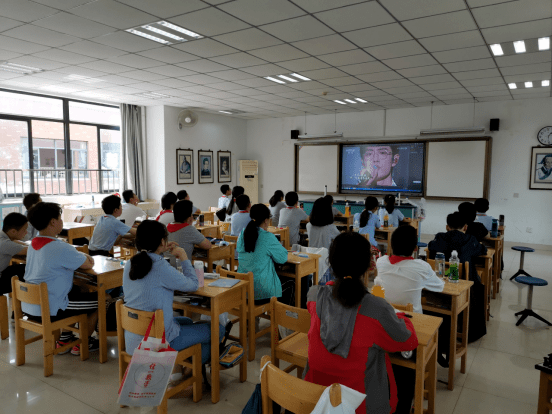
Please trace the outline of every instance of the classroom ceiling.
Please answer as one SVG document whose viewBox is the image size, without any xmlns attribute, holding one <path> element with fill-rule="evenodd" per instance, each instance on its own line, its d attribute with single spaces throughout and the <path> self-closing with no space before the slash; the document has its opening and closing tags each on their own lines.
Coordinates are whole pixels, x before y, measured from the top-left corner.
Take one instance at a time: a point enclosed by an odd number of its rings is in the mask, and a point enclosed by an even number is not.
<svg viewBox="0 0 552 414">
<path fill-rule="evenodd" d="M 552 36 L 552 0 L 546 0 L 263 0 L 34 0 L 0 0 L 0 62 L 37 68 L 43 71 L 26 75 L 0 69 L 0 88 L 36 92 L 98 102 L 180 106 L 214 113 L 240 111 L 232 116 L 248 119 L 360 111 L 465 103 L 551 97 L 550 86 L 541 87 L 541 80 L 551 80 L 551 50 L 539 51 L 537 47 L 528 47 L 525 53 L 515 54 L 510 46 L 514 41 L 524 40 L 535 45 L 538 38 Z M 164 21 L 201 34 L 201 39 L 164 45 L 124 30 Z M 281 84 L 263 78 L 297 73 L 312 80 Z M 503 44 L 504 56 L 494 56 L 489 45 Z M 333 100 L 349 99 L 356 103 L 339 104 Z M 527 81 L 533 81 L 533 88 L 524 87 Z M 509 89 L 509 83 L 516 83 L 517 89 Z"/>
</svg>

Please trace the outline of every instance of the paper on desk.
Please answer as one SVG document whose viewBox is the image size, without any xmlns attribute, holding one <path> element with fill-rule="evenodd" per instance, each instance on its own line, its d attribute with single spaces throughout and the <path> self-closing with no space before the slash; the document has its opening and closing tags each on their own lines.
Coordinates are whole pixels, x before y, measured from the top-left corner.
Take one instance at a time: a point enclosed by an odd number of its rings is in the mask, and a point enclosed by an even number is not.
<svg viewBox="0 0 552 414">
<path fill-rule="evenodd" d="M 239 279 L 218 279 L 218 280 L 210 284 L 209 283 L 209 287 L 232 287 L 238 283 L 239 283 Z"/>
</svg>

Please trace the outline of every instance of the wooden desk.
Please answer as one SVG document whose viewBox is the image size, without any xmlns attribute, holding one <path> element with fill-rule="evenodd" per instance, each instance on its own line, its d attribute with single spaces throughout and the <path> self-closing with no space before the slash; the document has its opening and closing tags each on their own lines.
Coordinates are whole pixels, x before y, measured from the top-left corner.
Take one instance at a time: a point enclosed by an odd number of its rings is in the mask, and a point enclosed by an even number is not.
<svg viewBox="0 0 552 414">
<path fill-rule="evenodd" d="M 195 306 L 188 303 L 184 303 L 175 301 L 172 306 L 176 309 L 182 309 L 185 313 L 192 312 L 211 316 L 211 367 L 212 403 L 217 403 L 220 399 L 220 379 L 219 346 L 220 341 L 219 334 L 219 315 L 232 309 L 238 307 L 241 313 L 239 326 L 240 336 L 239 341 L 244 350 L 244 356 L 240 363 L 240 382 L 245 382 L 247 379 L 247 359 L 246 322 L 247 318 L 246 309 L 246 290 L 248 283 L 247 281 L 241 281 L 231 288 L 226 288 L 208 287 L 215 280 L 205 280 L 205 286 L 190 294 L 204 297 L 210 299 L 210 307 L 199 306 Z"/>
<path fill-rule="evenodd" d="M 313 285 L 317 285 L 319 276 L 318 273 L 319 263 L 318 261 L 321 256 L 317 254 L 306 253 L 309 257 L 307 258 L 298 256 L 289 252 L 287 262 L 283 265 L 282 269 L 276 273 L 281 276 L 290 277 L 295 279 L 295 307 L 301 307 L 301 278 L 305 277 L 313 273 Z"/>
<path fill-rule="evenodd" d="M 427 300 L 423 307 L 424 311 L 429 311 L 445 315 L 449 315 L 451 319 L 450 326 L 449 368 L 448 381 L 448 390 L 454 390 L 455 358 L 461 358 L 461 373 L 465 373 L 466 369 L 468 342 L 469 314 L 470 296 L 470 288 L 474 282 L 463 280 L 459 280 L 458 284 L 445 281 L 444 291 L 440 292 L 435 292 L 423 291 L 423 295 Z M 457 345 L 458 329 L 458 316 L 464 311 L 462 327 L 462 333 L 460 336 L 461 343 Z M 439 300 L 445 307 L 439 307 L 429 303 L 431 298 L 437 296 Z"/>
<path fill-rule="evenodd" d="M 435 403 L 437 368 L 436 363 L 437 359 L 438 329 L 442 322 L 442 318 L 410 312 L 404 312 L 412 316 L 411 321 L 414 326 L 418 340 L 418 345 L 415 359 L 404 359 L 400 353 L 390 354 L 391 363 L 416 370 L 414 404 L 414 414 L 435 414 Z M 426 369 L 429 374 L 426 388 L 428 392 L 428 407 L 426 411 L 423 407 L 424 393 L 424 382 Z"/>
<path fill-rule="evenodd" d="M 549 414 L 552 409 L 552 405 L 551 401 L 552 395 L 552 369 L 543 366 L 543 363 L 535 365 L 535 369 L 540 370 L 540 378 L 539 393 L 537 414 Z"/>
<path fill-rule="evenodd" d="M 213 272 L 213 262 L 220 260 L 225 260 L 227 264 L 230 263 L 230 269 L 233 271 L 235 265 L 234 263 L 235 257 L 234 259 L 235 249 L 236 243 L 230 243 L 226 246 L 219 246 L 213 245 L 210 249 L 206 250 L 202 249 L 197 246 L 195 248 L 192 259 L 202 261 L 207 264 L 208 271 L 209 273 Z"/>
<path fill-rule="evenodd" d="M 206 237 L 221 238 L 222 236 L 221 231 L 221 227 L 220 225 L 210 224 L 206 224 L 203 226 L 198 226 L 195 228 L 199 231 Z"/>
<path fill-rule="evenodd" d="M 342 226 L 345 225 L 348 231 L 352 229 L 354 220 L 354 215 L 351 215 L 347 216 L 343 215 L 341 216 L 335 216 L 334 219 L 334 225 L 338 226 Z"/>
<path fill-rule="evenodd" d="M 290 244 L 289 235 L 289 228 L 287 227 L 280 228 L 278 227 L 269 226 L 268 229 L 269 232 L 276 235 L 280 235 L 280 240 L 283 246 L 284 247 L 289 250 L 291 248 Z"/>
<path fill-rule="evenodd" d="M 101 206 L 101 202 L 99 201 L 95 203 L 94 208 L 90 205 L 85 205 L 77 207 L 76 205 L 71 206 L 63 208 L 63 213 L 65 214 L 64 221 L 70 222 L 74 222 L 74 219 L 78 216 L 86 216 L 88 215 L 96 217 L 105 214 Z M 148 201 L 146 202 L 140 202 L 137 206 L 146 212 L 149 210 L 159 210 L 159 201 Z"/>
<path fill-rule="evenodd" d="M 492 298 L 496 300 L 496 294 L 499 292 L 502 269 L 501 268 L 504 246 L 504 236 L 500 234 L 497 238 L 493 238 L 489 235 L 484 238 L 484 244 L 492 247 L 495 251 L 495 258 L 493 267 L 492 280 L 493 294 Z"/>
<path fill-rule="evenodd" d="M 194 218 L 198 218 L 201 213 L 204 217 L 204 221 L 205 223 L 209 222 L 211 224 L 215 224 L 215 214 L 214 212 L 210 212 L 206 211 L 208 212 L 202 212 L 199 214 L 193 214 Z"/>
<path fill-rule="evenodd" d="M 481 281 L 485 288 L 484 306 L 485 312 L 486 321 L 489 321 L 490 313 L 490 307 L 491 287 L 492 283 L 493 261 L 495 257 L 495 250 L 489 247 L 486 254 L 478 257 L 484 259 L 484 265 L 476 268 L 481 270 Z"/>
<path fill-rule="evenodd" d="M 94 229 L 94 224 L 88 224 L 73 222 L 63 222 L 63 228 L 62 233 L 60 233 L 61 237 L 66 237 L 69 244 L 72 244 L 73 240 L 77 238 L 86 237 L 92 237 Z"/>
<path fill-rule="evenodd" d="M 384 240 L 387 244 L 387 250 L 386 254 L 390 256 L 392 255 L 391 238 L 393 233 L 396 228 L 397 227 L 385 227 L 381 226 L 380 228 L 376 228 L 375 231 L 375 236 L 376 240 Z"/>
</svg>

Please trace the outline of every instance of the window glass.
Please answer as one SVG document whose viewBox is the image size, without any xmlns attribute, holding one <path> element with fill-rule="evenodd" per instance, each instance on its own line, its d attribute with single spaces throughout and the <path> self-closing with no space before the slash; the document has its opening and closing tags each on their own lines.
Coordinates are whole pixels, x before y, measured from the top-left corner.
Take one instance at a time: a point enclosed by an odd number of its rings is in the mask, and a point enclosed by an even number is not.
<svg viewBox="0 0 552 414">
<path fill-rule="evenodd" d="M 30 192 L 30 188 L 29 173 L 21 171 L 4 171 L 7 170 L 17 170 L 28 169 L 29 163 L 28 140 L 28 131 L 27 122 L 0 119 L 0 187 L 4 194 L 19 194 L 23 191 Z"/>
<path fill-rule="evenodd" d="M 99 169 L 98 162 L 98 128 L 95 126 L 76 124 L 70 124 L 70 139 L 72 170 L 95 170 Z M 90 171 L 72 171 L 73 185 L 73 193 L 95 192 L 99 192 L 98 172 Z"/>
<path fill-rule="evenodd" d="M 120 112 L 119 108 L 109 107 L 78 102 L 69 101 L 69 117 L 71 121 L 118 126 L 120 125 Z"/>
<path fill-rule="evenodd" d="M 35 191 L 41 194 L 52 194 L 54 195 L 66 193 L 66 166 L 63 123 L 59 122 L 44 121 L 32 120 L 33 168 L 39 170 L 33 172 Z"/>
<path fill-rule="evenodd" d="M 50 98 L 0 91 L 0 113 L 16 115 L 41 117 L 44 118 L 63 119 L 63 107 L 61 99 Z"/>
<path fill-rule="evenodd" d="M 101 161 L 101 169 L 107 171 L 102 171 L 103 183 L 103 188 L 104 192 L 118 191 L 119 187 L 119 174 L 122 163 L 122 153 L 121 148 L 122 144 L 120 131 L 114 130 L 100 129 Z"/>
</svg>

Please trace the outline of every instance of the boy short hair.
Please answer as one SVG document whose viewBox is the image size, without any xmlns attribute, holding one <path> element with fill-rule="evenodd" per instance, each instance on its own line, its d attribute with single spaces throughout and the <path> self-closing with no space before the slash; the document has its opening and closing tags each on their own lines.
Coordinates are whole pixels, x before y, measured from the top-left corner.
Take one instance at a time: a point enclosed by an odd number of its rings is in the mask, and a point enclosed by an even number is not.
<svg viewBox="0 0 552 414">
<path fill-rule="evenodd" d="M 177 195 L 173 192 L 168 192 L 163 195 L 161 199 L 161 206 L 162 210 L 166 210 L 171 209 L 171 205 L 172 207 L 178 200 Z"/>
<path fill-rule="evenodd" d="M 122 194 L 124 199 L 126 203 L 130 203 L 130 200 L 133 198 L 134 194 L 133 190 L 128 189 L 130 190 L 125 190 Z"/>
<path fill-rule="evenodd" d="M 458 211 L 465 216 L 466 220 L 466 224 L 470 224 L 474 222 L 476 218 L 476 209 L 473 203 L 468 202 L 464 202 L 458 205 Z"/>
<path fill-rule="evenodd" d="M 23 203 L 26 209 L 27 210 L 28 210 L 34 205 L 38 203 L 40 199 L 40 194 L 38 193 L 31 193 L 26 195 L 23 199 Z"/>
<path fill-rule="evenodd" d="M 173 211 L 175 222 L 184 223 L 188 218 L 192 216 L 193 203 L 188 200 L 179 200 L 174 206 Z"/>
<path fill-rule="evenodd" d="M 118 196 L 112 195 L 105 197 L 102 201 L 102 207 L 103 211 L 107 214 L 113 214 L 114 210 L 121 207 L 121 200 Z"/>
<path fill-rule="evenodd" d="M 188 195 L 187 191 L 185 190 L 181 190 L 175 195 L 177 195 L 177 199 L 180 201 L 181 200 L 185 200 Z"/>
<path fill-rule="evenodd" d="M 221 193 L 224 195 L 226 195 L 226 193 L 230 190 L 230 186 L 227 184 L 223 184 L 220 188 Z"/>
<path fill-rule="evenodd" d="M 289 205 L 290 207 L 296 205 L 298 201 L 298 194 L 295 192 L 288 192 L 285 196 L 285 201 L 288 207 Z"/>
<path fill-rule="evenodd" d="M 40 202 L 30 209 L 27 216 L 28 219 L 31 224 L 36 230 L 41 231 L 47 228 L 49 224 L 52 219 L 60 219 L 62 212 L 61 206 L 57 203 L 45 202 Z"/>
<path fill-rule="evenodd" d="M 447 223 L 448 227 L 452 230 L 460 230 L 467 224 L 466 219 L 466 217 L 459 212 L 455 212 L 453 213 L 448 215 L 447 218 Z"/>
<path fill-rule="evenodd" d="M 241 210 L 246 210 L 250 204 L 250 198 L 246 195 L 245 194 L 238 196 L 238 198 L 236 199 L 236 203 L 240 211 Z"/>
<path fill-rule="evenodd" d="M 2 229 L 6 234 L 10 230 L 14 229 L 18 231 L 29 221 L 25 215 L 15 212 L 11 212 L 13 213 L 8 214 L 3 221 L 3 225 Z"/>
<path fill-rule="evenodd" d="M 416 229 L 412 226 L 408 225 L 399 226 L 392 234 L 391 241 L 392 250 L 394 255 L 401 256 L 411 256 L 417 247 L 418 238 Z"/>
<path fill-rule="evenodd" d="M 477 212 L 482 213 L 486 213 L 489 209 L 489 202 L 487 199 L 483 198 L 479 198 L 475 200 L 474 204 Z"/>
</svg>

